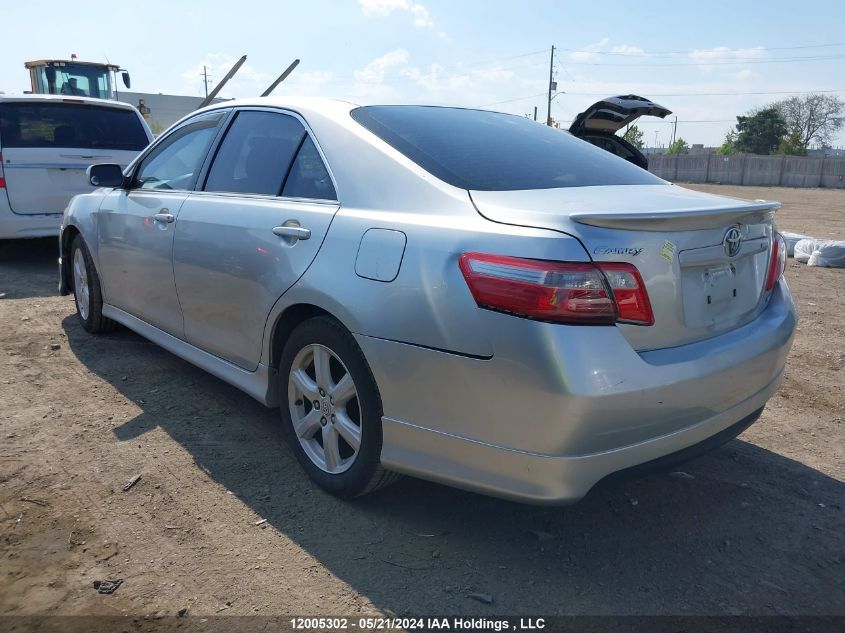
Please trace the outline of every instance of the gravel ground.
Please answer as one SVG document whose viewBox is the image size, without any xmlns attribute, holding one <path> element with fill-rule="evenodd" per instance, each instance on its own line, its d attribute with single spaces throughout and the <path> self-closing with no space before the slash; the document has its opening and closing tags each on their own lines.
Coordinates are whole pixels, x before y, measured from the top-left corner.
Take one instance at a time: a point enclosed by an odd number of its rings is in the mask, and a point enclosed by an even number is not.
<svg viewBox="0 0 845 633">
<path fill-rule="evenodd" d="M 126 330 L 102 337 L 88 336 L 76 322 L 72 298 L 56 296 L 55 246 L 47 240 L 0 244 L 0 398 L 0 614 L 173 614 L 186 607 L 189 614 L 355 615 L 371 613 L 422 614 L 845 614 L 845 411 L 844 270 L 814 269 L 788 261 L 786 275 L 802 317 L 783 385 L 757 424 L 720 450 L 684 465 L 682 472 L 600 487 L 575 507 L 538 508 L 496 500 L 408 478 L 384 491 L 353 503 L 335 500 L 312 487 L 283 443 L 277 413 Z M 775 198 L 785 202 L 777 223 L 784 229 L 845 240 L 845 191 L 695 186 L 703 190 L 749 198 Z M 96 593 L 93 580 L 122 577 L 123 585 L 111 596 Z M 475 591 L 493 596 L 491 606 L 467 597 Z M 139 473 L 142 478 L 126 493 L 122 485 Z"/>
</svg>

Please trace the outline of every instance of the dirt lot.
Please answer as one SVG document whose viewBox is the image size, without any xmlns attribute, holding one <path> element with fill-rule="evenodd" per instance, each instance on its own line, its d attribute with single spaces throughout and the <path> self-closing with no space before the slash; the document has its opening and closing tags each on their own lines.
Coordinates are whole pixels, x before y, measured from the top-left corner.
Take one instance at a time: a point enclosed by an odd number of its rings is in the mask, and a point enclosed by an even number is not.
<svg viewBox="0 0 845 633">
<path fill-rule="evenodd" d="M 802 318 L 784 383 L 758 423 L 722 449 L 682 467 L 685 474 L 663 475 L 598 489 L 573 508 L 535 508 L 488 498 L 412 479 L 355 503 L 340 502 L 313 488 L 283 443 L 277 412 L 265 409 L 242 393 L 125 330 L 103 337 L 88 336 L 76 322 L 72 298 L 56 296 L 55 246 L 49 241 L 0 245 L 0 405 L 0 614 L 173 614 L 185 607 L 189 613 L 355 615 L 361 613 L 432 614 L 845 614 L 845 336 L 845 272 L 788 263 L 786 274 Z M 785 202 L 777 223 L 784 229 L 845 240 L 845 191 L 699 186 L 704 190 L 750 198 L 775 198 Z M 114 595 L 98 595 L 91 581 L 108 577 L 125 579 Z M 493 595 L 492 606 L 468 598 L 471 591 Z M 143 477 L 128 493 L 120 488 L 136 473 Z"/>
</svg>

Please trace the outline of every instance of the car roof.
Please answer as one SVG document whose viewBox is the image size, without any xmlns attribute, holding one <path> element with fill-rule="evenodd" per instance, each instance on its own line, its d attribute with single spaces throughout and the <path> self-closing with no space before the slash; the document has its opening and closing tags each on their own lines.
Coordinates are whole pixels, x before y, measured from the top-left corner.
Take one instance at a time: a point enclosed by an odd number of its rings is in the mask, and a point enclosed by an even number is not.
<svg viewBox="0 0 845 633">
<path fill-rule="evenodd" d="M 273 96 L 267 97 L 255 97 L 229 100 L 205 107 L 201 111 L 208 111 L 236 107 L 273 107 L 293 110 L 302 113 L 310 113 L 330 116 L 339 112 L 348 112 L 360 105 L 358 104 L 333 98 L 317 97 Z"/>
<path fill-rule="evenodd" d="M 47 102 L 63 102 L 68 103 L 94 105 L 104 107 L 110 107 L 118 109 L 124 109 L 135 110 L 134 106 L 130 104 L 118 101 L 95 98 L 84 96 L 55 95 L 37 94 L 0 94 L 0 102 L 28 102 L 32 103 Z"/>
<path fill-rule="evenodd" d="M 201 112 L 238 107 L 268 107 L 292 110 L 302 116 L 310 123 L 315 116 L 331 119 L 334 123 L 349 128 L 359 128 L 358 124 L 348 115 L 353 110 L 363 106 L 360 104 L 335 98 L 319 97 L 270 96 L 268 97 L 255 97 L 229 100 L 208 106 L 186 115 L 182 120 Z M 366 106 L 380 106 L 397 107 L 410 106 L 451 109 L 472 110 L 516 116 L 511 114 L 482 109 L 448 105 L 438 105 L 419 103 L 398 104 L 394 103 L 373 103 Z"/>
<path fill-rule="evenodd" d="M 275 96 L 255 97 L 227 100 L 205 107 L 202 111 L 233 107 L 273 107 L 289 109 L 297 111 L 308 111 L 318 114 L 329 115 L 344 111 L 348 112 L 364 105 L 340 99 L 323 97 Z M 366 106 L 409 106 L 469 110 L 476 110 L 484 112 L 498 112 L 498 111 L 454 105 L 442 105 L 422 103 L 371 103 Z M 499 112 L 504 115 L 509 113 Z"/>
</svg>

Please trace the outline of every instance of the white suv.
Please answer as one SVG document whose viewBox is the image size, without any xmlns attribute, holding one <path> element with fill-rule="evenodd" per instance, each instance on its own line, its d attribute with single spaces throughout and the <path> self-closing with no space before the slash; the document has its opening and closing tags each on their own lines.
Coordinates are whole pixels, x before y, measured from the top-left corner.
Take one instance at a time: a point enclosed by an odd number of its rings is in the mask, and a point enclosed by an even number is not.
<svg viewBox="0 0 845 633">
<path fill-rule="evenodd" d="M 145 121 L 133 106 L 118 102 L 91 98 L 44 95 L 2 96 L 0 100 L 0 239 L 38 237 L 57 235 L 64 208 L 75 194 L 91 192 L 85 173 L 88 166 L 95 163 L 116 163 L 125 167 L 153 138 Z"/>
</svg>

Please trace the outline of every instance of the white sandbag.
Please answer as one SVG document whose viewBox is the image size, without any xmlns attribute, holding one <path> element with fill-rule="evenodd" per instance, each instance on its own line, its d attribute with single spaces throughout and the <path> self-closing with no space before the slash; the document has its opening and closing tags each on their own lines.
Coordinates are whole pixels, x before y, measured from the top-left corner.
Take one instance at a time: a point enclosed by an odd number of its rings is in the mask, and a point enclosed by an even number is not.
<svg viewBox="0 0 845 633">
<path fill-rule="evenodd" d="M 807 262 L 808 266 L 812 266 L 838 268 L 845 268 L 845 241 L 820 240 L 816 240 L 814 249 Z"/>
<path fill-rule="evenodd" d="M 814 250 L 816 249 L 816 240 L 810 238 L 799 240 L 794 247 L 794 258 L 801 263 L 807 263 Z"/>
<path fill-rule="evenodd" d="M 783 231 L 779 233 L 783 236 L 787 246 L 787 256 L 790 257 L 794 256 L 794 249 L 797 242 L 804 239 L 812 239 L 811 237 L 806 235 Z"/>
</svg>

